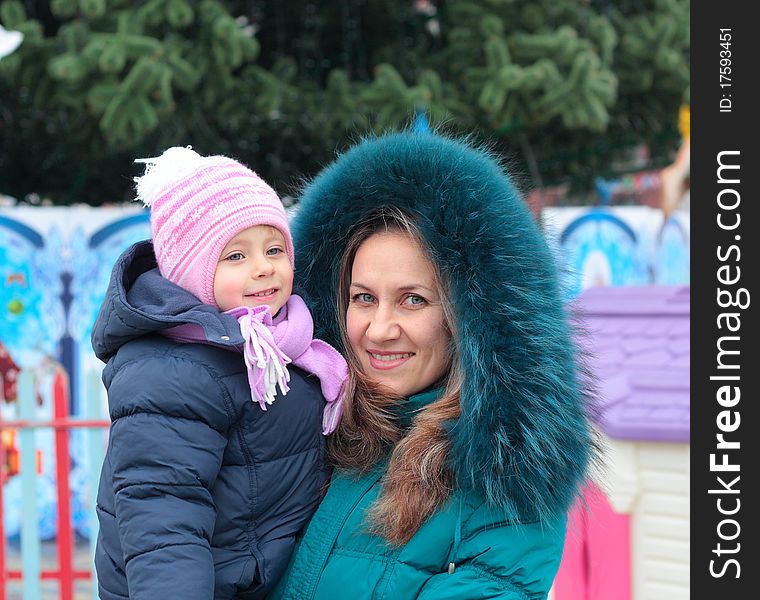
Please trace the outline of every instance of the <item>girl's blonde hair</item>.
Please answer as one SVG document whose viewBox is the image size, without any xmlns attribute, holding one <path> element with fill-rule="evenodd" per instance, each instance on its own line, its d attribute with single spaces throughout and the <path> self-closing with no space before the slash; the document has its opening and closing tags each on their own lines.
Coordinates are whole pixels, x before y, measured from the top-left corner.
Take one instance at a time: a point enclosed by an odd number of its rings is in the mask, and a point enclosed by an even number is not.
<svg viewBox="0 0 760 600">
<path fill-rule="evenodd" d="M 370 511 L 370 530 L 397 546 L 408 542 L 421 526 L 447 499 L 455 484 L 448 462 L 449 442 L 446 424 L 459 416 L 462 373 L 456 343 L 456 323 L 448 286 L 416 224 L 409 214 L 395 207 L 383 207 L 374 211 L 353 229 L 340 264 L 337 300 L 337 318 L 344 349 L 349 366 L 345 413 L 337 430 L 328 440 L 328 451 L 333 465 L 365 473 L 390 454 L 381 492 Z M 404 434 L 390 408 L 402 399 L 370 379 L 364 373 L 348 339 L 346 323 L 352 267 L 357 251 L 366 240 L 377 233 L 399 233 L 407 235 L 419 245 L 434 267 L 436 283 L 451 341 L 451 364 L 440 384 L 442 391 L 440 398 L 418 413 L 409 432 Z"/>
</svg>

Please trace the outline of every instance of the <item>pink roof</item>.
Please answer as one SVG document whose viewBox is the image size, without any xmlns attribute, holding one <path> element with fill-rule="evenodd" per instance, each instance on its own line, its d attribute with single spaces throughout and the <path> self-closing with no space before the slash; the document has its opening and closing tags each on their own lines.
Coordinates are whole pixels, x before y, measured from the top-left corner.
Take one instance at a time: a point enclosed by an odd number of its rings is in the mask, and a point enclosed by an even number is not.
<svg viewBox="0 0 760 600">
<path fill-rule="evenodd" d="M 690 286 L 644 286 L 640 287 L 597 287 L 584 290 L 573 303 L 573 309 L 581 315 L 586 331 L 579 341 L 588 353 L 589 366 L 597 382 L 601 405 L 599 425 L 612 438 L 658 441 L 688 442 L 690 429 L 689 327 L 690 311 Z"/>
</svg>

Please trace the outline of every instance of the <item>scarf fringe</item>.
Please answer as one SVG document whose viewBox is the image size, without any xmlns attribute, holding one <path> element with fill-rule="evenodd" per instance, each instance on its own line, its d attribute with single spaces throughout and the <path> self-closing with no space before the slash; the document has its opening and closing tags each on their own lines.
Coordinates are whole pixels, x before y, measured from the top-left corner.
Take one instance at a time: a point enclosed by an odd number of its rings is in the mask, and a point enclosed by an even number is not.
<svg viewBox="0 0 760 600">
<path fill-rule="evenodd" d="M 248 379 L 253 401 L 258 403 L 262 410 L 266 410 L 266 406 L 273 404 L 279 386 L 281 394 L 286 395 L 289 390 L 290 375 L 287 366 L 292 360 L 277 347 L 271 332 L 265 323 L 257 317 L 255 309 L 248 309 L 246 313 L 238 318 L 242 334 L 245 342 L 243 355 L 248 372 Z"/>
<path fill-rule="evenodd" d="M 237 318 L 244 341 L 243 353 L 247 371 L 252 400 L 264 410 L 275 401 L 278 386 L 282 397 L 288 393 L 290 377 L 287 365 L 293 363 L 320 378 L 321 391 L 326 402 L 323 412 L 322 433 L 327 436 L 337 428 L 344 411 L 345 382 L 348 376 L 348 366 L 340 353 L 324 341 L 310 338 L 313 326 L 308 308 L 299 296 L 293 294 L 284 308 L 287 319 L 292 319 L 291 328 L 283 328 L 283 322 L 274 323 L 269 308 L 264 306 L 250 307 L 239 307 L 227 312 Z M 286 330 L 309 331 L 308 343 L 305 347 L 287 342 L 286 347 L 295 351 L 297 356 L 290 357 L 279 347 L 288 337 Z"/>
</svg>

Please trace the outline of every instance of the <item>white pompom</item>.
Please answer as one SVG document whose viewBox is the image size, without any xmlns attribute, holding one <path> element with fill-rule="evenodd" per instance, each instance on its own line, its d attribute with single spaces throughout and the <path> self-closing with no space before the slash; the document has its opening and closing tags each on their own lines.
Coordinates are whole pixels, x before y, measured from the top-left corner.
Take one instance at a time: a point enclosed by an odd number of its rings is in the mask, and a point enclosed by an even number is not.
<svg viewBox="0 0 760 600">
<path fill-rule="evenodd" d="M 135 163 L 144 163 L 146 167 L 145 173 L 141 176 L 133 178 L 136 184 L 136 199 L 142 201 L 144 205 L 150 207 L 154 201 L 166 188 L 184 178 L 203 165 L 205 159 L 189 147 L 173 147 L 168 149 L 159 157 L 136 159 Z"/>
<path fill-rule="evenodd" d="M 24 33 L 17 31 L 11 31 L 7 30 L 0 24 L 0 59 L 13 53 L 21 44 L 24 38 Z"/>
</svg>

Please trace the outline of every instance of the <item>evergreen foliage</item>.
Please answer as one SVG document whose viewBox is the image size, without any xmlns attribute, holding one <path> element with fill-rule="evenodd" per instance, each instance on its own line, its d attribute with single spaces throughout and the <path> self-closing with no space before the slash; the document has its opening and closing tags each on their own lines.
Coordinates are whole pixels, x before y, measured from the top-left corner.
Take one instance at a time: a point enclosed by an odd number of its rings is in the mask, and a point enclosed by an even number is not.
<svg viewBox="0 0 760 600">
<path fill-rule="evenodd" d="M 190 144 L 201 153 L 227 153 L 251 165 L 281 193 L 291 192 L 302 176 L 310 176 L 363 133 L 404 126 L 420 110 L 433 122 L 460 133 L 472 133 L 506 154 L 532 187 L 568 181 L 581 190 L 590 188 L 592 179 L 627 168 L 634 148 L 645 143 L 650 149 L 650 166 L 669 163 L 678 145 L 677 108 L 689 99 L 689 0 L 448 0 L 348 0 L 334 4 L 308 0 L 146 0 L 131 2 L 124 0 L 2 0 L 0 22 L 7 29 L 24 33 L 22 47 L 0 61 L 0 191 L 22 199 L 33 192 L 59 203 L 82 202 L 98 204 L 131 198 L 132 158 L 159 154 L 167 145 Z"/>
</svg>

